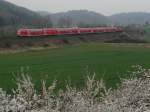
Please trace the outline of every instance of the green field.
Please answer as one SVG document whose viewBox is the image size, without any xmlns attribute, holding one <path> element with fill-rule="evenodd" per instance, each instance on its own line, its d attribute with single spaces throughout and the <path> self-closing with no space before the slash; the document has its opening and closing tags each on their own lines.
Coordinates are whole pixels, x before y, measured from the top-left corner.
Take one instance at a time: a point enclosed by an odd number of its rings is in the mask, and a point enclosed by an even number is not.
<svg viewBox="0 0 150 112">
<path fill-rule="evenodd" d="M 30 67 L 29 73 L 30 72 L 34 82 L 38 85 L 36 86 L 39 87 L 40 80 L 43 79 L 47 80 L 48 84 L 52 82 L 55 78 L 56 80 L 57 78 L 59 87 L 63 87 L 64 85 L 65 80 L 71 80 L 73 84 L 81 85 L 83 83 L 83 79 L 85 78 L 87 74 L 86 75 L 87 68 L 91 73 L 95 72 L 97 77 L 95 78 L 99 79 L 102 78 L 106 81 L 107 85 L 113 87 L 117 82 L 118 84 L 119 78 L 117 77 L 127 77 L 126 72 L 130 69 L 132 65 L 141 65 L 145 67 L 150 67 L 150 45 L 148 44 L 142 44 L 144 45 L 136 44 L 96 44 L 92 43 L 90 44 L 86 44 L 70 46 L 66 46 L 62 48 L 53 49 L 40 51 L 30 51 L 21 53 L 11 54 L 12 53 L 6 54 L 0 54 L 0 87 L 2 87 L 6 89 L 4 90 L 9 90 L 13 87 L 15 86 L 13 79 L 12 81 L 13 76 L 12 74 L 17 72 L 20 68 L 21 67 Z"/>
</svg>

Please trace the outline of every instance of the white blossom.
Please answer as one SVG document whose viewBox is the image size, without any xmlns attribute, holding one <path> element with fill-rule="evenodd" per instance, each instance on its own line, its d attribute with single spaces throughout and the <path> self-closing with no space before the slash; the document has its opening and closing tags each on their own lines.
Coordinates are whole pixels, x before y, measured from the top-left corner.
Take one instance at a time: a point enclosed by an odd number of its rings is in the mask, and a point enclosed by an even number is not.
<svg viewBox="0 0 150 112">
<path fill-rule="evenodd" d="M 16 85 L 17 83 L 18 88 L 15 90 L 13 90 L 13 94 L 10 95 L 6 93 L 3 89 L 0 89 L 0 112 L 150 112 L 150 70 L 143 69 L 141 66 L 135 66 L 139 69 L 132 73 L 130 78 L 128 79 L 122 79 L 122 83 L 118 86 L 118 88 L 114 90 L 110 89 L 106 89 L 106 87 L 103 80 L 97 81 L 95 79 L 95 74 L 92 78 L 88 76 L 85 85 L 82 89 L 77 89 L 76 87 L 72 87 L 68 85 L 67 85 L 65 90 L 59 90 L 57 94 L 54 91 L 54 90 L 56 86 L 56 81 L 53 82 L 52 85 L 47 88 L 46 86 L 46 82 L 42 81 L 41 85 L 42 85 L 40 94 L 39 92 L 37 93 L 33 83 L 31 79 L 28 75 L 28 74 L 21 73 L 21 78 L 17 79 Z"/>
</svg>

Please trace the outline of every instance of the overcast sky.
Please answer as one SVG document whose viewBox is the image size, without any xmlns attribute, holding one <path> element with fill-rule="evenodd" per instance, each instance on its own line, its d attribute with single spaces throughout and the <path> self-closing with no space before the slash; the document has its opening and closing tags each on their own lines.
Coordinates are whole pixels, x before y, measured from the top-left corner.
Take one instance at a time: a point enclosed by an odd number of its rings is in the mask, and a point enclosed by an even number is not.
<svg viewBox="0 0 150 112">
<path fill-rule="evenodd" d="M 89 10 L 98 12 L 106 15 L 110 15 L 115 13 L 126 12 L 150 12 L 150 0 L 6 0 L 13 3 L 14 3 L 18 5 L 23 6 L 32 10 L 36 11 L 40 10 L 41 11 L 45 11 L 52 12 L 52 13 L 65 11 L 72 10 L 87 9 Z"/>
</svg>

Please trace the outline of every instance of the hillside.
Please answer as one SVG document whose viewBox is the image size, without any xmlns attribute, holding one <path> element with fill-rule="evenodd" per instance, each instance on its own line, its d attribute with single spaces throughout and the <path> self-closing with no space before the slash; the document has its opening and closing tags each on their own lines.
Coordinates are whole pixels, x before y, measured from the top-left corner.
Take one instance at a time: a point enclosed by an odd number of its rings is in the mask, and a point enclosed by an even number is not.
<svg viewBox="0 0 150 112">
<path fill-rule="evenodd" d="M 40 16 L 36 13 L 25 8 L 21 7 L 18 6 L 8 2 L 4 0 L 0 0 L 0 27 L 7 26 L 15 26 L 13 25 L 18 26 L 18 25 L 27 26 L 36 26 L 45 24 L 45 18 L 44 18 Z"/>
<path fill-rule="evenodd" d="M 53 22 L 55 26 L 63 26 L 61 27 L 65 26 L 63 27 L 67 26 L 65 27 L 70 26 L 78 26 L 82 27 L 87 26 L 92 26 L 105 25 L 109 23 L 109 21 L 107 17 L 101 14 L 95 12 L 84 10 L 71 10 L 73 11 L 63 12 L 52 14 L 50 14 L 52 21 Z"/>
<path fill-rule="evenodd" d="M 47 16 L 51 14 L 50 12 L 44 11 L 37 11 L 37 13 L 41 16 Z"/>
<path fill-rule="evenodd" d="M 142 25 L 148 22 L 150 22 L 150 13 L 138 12 L 134 12 L 130 13 L 122 13 L 113 15 L 109 17 L 110 21 L 115 24 L 125 25 L 136 24 L 141 24 Z"/>
<path fill-rule="evenodd" d="M 53 23 L 54 23 L 55 26 L 60 26 L 64 24 L 65 24 L 65 20 L 69 22 L 68 24 L 74 26 L 93 26 L 108 25 L 112 24 L 119 25 L 126 25 L 137 24 L 142 25 L 146 23 L 150 23 L 150 13 L 138 12 L 124 13 L 116 14 L 109 16 L 102 15 L 102 14 L 91 11 L 85 10 L 74 10 L 72 11 L 56 13 L 54 14 L 43 11 L 38 12 L 39 14 L 43 16 L 50 15 Z M 67 22 L 66 23 L 67 25 Z"/>
<path fill-rule="evenodd" d="M 34 12 L 25 8 L 15 5 L 4 0 L 0 0 L 0 27 L 7 26 L 29 26 L 43 27 L 47 26 L 51 27 L 53 22 L 54 27 L 72 27 L 77 26 L 81 27 L 94 26 L 98 26 L 114 24 L 124 25 L 135 24 L 144 24 L 150 22 L 150 13 L 139 12 L 125 13 L 116 14 L 109 16 L 102 15 L 102 14 L 91 11 L 85 10 L 74 10 L 66 12 L 55 13 L 51 13 L 44 11 L 42 11 Z"/>
</svg>

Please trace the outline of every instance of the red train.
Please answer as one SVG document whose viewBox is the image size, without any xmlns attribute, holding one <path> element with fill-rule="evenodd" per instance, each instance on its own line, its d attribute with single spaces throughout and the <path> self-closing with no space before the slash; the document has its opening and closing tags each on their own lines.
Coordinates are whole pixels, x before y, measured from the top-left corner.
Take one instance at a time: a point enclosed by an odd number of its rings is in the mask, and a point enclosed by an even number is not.
<svg viewBox="0 0 150 112">
<path fill-rule="evenodd" d="M 35 29 L 20 29 L 17 31 L 17 35 L 21 37 L 29 37 L 36 36 L 34 37 L 39 36 L 45 36 L 60 35 L 71 35 L 82 34 L 86 34 L 101 33 L 105 33 L 118 32 L 122 32 L 123 30 L 122 28 L 118 27 L 97 27 L 95 28 L 51 28 Z"/>
</svg>

